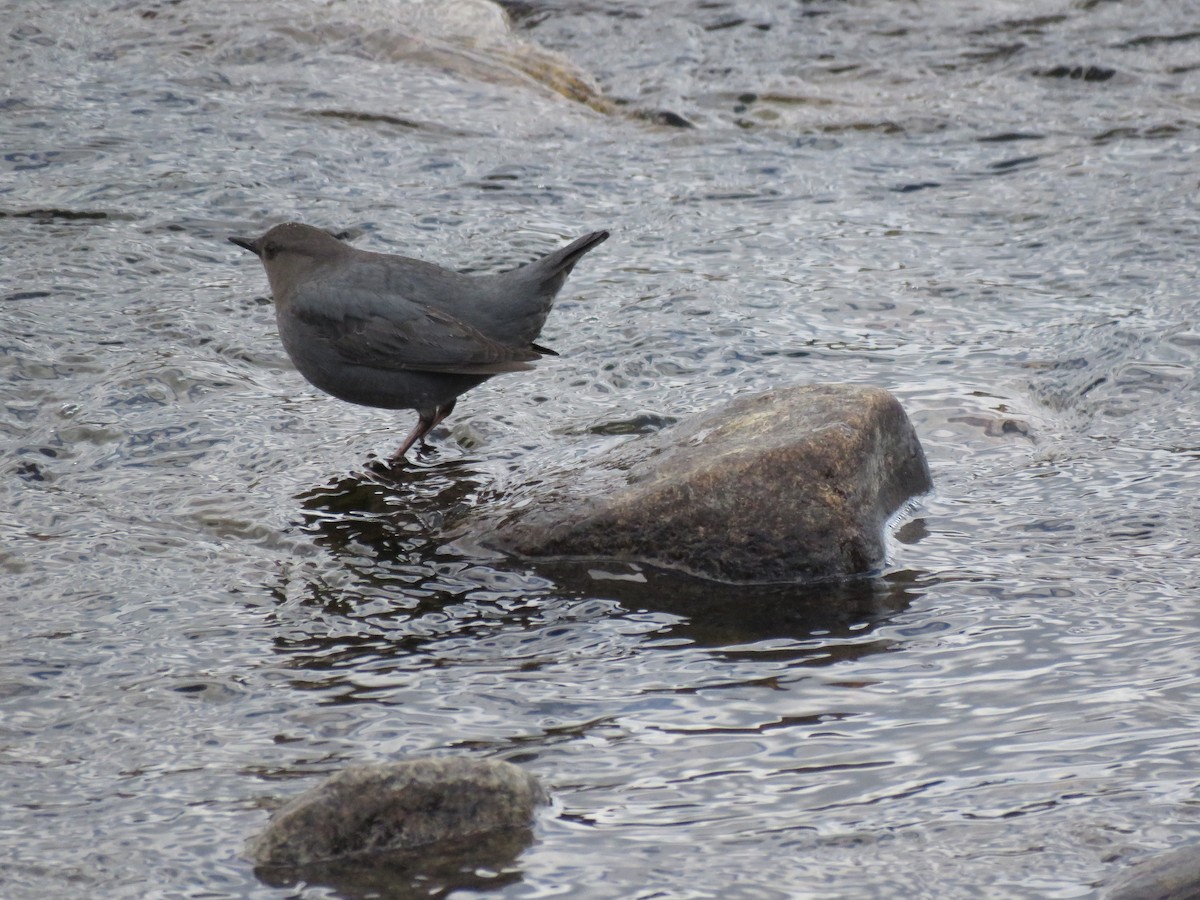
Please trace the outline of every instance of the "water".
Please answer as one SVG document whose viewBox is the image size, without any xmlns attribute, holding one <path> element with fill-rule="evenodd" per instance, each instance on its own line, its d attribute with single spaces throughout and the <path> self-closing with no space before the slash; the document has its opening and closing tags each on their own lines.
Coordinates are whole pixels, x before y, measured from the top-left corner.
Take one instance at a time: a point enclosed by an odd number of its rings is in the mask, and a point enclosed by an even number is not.
<svg viewBox="0 0 1200 900">
<path fill-rule="evenodd" d="M 1200 836 L 1196 525 L 1200 507 L 1196 232 L 1200 40 L 1183 4 L 611 3 L 520 5 L 516 35 L 562 55 L 553 57 L 402 3 L 79 3 L 10 4 L 2 42 L 0 197 L 3 495 L 0 757 L 3 763 L 3 896 L 363 896 L 361 884 L 275 886 L 239 856 L 271 806 L 348 763 L 447 751 L 513 760 L 540 775 L 556 795 L 531 844 L 471 873 L 414 875 L 414 891 L 523 896 L 1083 897 L 1133 859 Z M 894 534 L 891 565 L 879 578 L 838 590 L 724 590 L 650 572 L 583 572 L 465 556 L 438 535 L 545 466 L 586 465 L 624 440 L 746 392 L 814 380 L 884 385 L 902 399 L 928 451 L 937 489 Z M 288 219 L 362 231 L 357 245 L 489 272 L 529 259 L 594 227 L 615 235 L 574 273 L 543 337 L 563 358 L 467 394 L 431 454 L 389 479 L 369 470 L 412 426 L 411 416 L 349 407 L 309 391 L 278 347 L 261 267 L 223 239 Z M 537 83 L 530 71 L 580 85 L 593 76 L 606 95 L 577 103 Z"/>
</svg>

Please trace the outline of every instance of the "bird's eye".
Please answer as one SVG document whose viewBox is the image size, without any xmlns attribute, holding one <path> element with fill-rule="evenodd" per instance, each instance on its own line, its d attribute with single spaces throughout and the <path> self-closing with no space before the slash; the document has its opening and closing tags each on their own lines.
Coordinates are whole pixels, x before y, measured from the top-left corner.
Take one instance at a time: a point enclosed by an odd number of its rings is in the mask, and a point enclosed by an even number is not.
<svg viewBox="0 0 1200 900">
<path fill-rule="evenodd" d="M 268 242 L 263 249 L 263 258 L 269 260 L 270 260 L 277 256 L 281 249 L 280 245 L 274 242 Z"/>
</svg>

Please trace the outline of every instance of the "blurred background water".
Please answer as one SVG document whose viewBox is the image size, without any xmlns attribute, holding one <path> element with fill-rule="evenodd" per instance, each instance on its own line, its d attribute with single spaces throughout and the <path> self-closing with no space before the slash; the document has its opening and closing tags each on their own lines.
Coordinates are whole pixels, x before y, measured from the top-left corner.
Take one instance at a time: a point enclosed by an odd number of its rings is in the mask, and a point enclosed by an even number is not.
<svg viewBox="0 0 1200 900">
<path fill-rule="evenodd" d="M 239 855 L 271 805 L 349 763 L 428 753 L 472 753 L 518 762 L 552 786 L 556 800 L 526 851 L 468 874 L 414 873 L 413 894 L 614 897 L 1080 897 L 1141 856 L 1200 837 L 1200 631 L 1197 234 L 1200 229 L 1200 31 L 1189 3 L 666 0 L 510 3 L 511 34 L 494 6 L 469 2 L 8 0 L 0 36 L 0 432 L 3 442 L 0 663 L 0 892 L 6 897 L 363 896 L 355 885 L 275 886 Z M 839 589 L 722 589 L 655 572 L 582 573 L 472 557 L 438 538 L 449 521 L 527 483 L 542 467 L 572 465 L 743 392 L 822 380 L 878 384 L 900 396 L 928 451 L 937 489 L 894 534 L 890 567 L 877 578 Z M 361 233 L 356 244 L 481 273 L 527 261 L 592 228 L 615 235 L 574 273 L 542 337 L 562 357 L 469 393 L 428 454 L 385 478 L 368 465 L 397 446 L 414 416 L 346 406 L 309 389 L 281 352 L 260 264 L 224 240 L 291 219 Z"/>
</svg>

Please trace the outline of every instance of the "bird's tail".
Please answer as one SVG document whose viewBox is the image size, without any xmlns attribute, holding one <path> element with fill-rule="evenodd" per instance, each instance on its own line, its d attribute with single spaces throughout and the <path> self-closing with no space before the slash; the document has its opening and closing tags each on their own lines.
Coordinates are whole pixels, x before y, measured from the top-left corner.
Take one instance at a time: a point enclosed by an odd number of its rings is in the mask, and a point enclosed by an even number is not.
<svg viewBox="0 0 1200 900">
<path fill-rule="evenodd" d="M 552 253 L 532 263 L 527 267 L 529 274 L 535 277 L 541 289 L 552 296 L 557 293 L 577 262 L 582 256 L 609 237 L 609 231 L 596 231 L 579 238 L 566 247 Z"/>
</svg>

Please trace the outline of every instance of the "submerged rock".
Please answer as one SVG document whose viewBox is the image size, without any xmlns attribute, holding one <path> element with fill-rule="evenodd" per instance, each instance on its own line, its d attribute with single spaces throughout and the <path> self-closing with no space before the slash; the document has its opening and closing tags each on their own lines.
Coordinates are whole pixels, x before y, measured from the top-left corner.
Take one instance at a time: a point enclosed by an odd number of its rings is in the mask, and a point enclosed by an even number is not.
<svg viewBox="0 0 1200 900">
<path fill-rule="evenodd" d="M 606 114 L 615 111 L 612 102 L 605 98 L 595 79 L 565 56 L 524 38 L 514 30 L 504 6 L 489 0 L 353 0 L 332 5 L 318 4 L 306 13 L 288 9 L 285 17 L 268 22 L 283 36 L 302 45 L 318 45 L 343 49 L 350 54 L 386 62 L 414 63 L 475 80 L 524 87 L 541 87 Z"/>
<path fill-rule="evenodd" d="M 908 499 L 932 487 L 921 444 L 898 401 L 883 389 L 845 384 L 827 384 L 789 388 L 737 399 L 719 410 L 629 445 L 605 461 L 610 468 L 581 480 L 578 472 L 543 478 L 538 485 L 539 503 L 526 505 L 501 522 L 492 521 L 481 543 L 529 558 L 563 557 L 616 559 L 649 563 L 721 581 L 740 583 L 790 582 L 852 575 L 874 571 L 884 562 L 883 528 L 888 518 Z"/>
<path fill-rule="evenodd" d="M 301 795 L 276 812 L 264 830 L 249 841 L 245 852 L 258 867 L 294 867 L 371 853 L 412 849 L 507 829 L 529 828 L 536 808 L 547 800 L 545 791 L 534 777 L 508 762 L 457 757 L 443 757 L 348 768 Z"/>
</svg>

